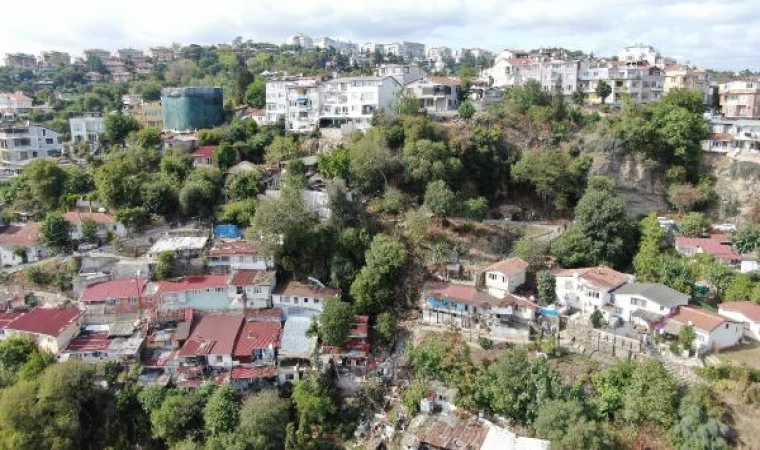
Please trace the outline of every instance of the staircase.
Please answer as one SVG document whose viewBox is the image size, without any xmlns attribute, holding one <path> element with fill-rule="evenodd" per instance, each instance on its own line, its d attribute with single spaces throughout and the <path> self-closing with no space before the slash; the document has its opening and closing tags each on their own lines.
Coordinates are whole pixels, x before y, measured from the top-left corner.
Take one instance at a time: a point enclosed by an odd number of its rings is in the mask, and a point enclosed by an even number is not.
<svg viewBox="0 0 760 450">
<path fill-rule="evenodd" d="M 657 347 L 652 342 L 647 342 L 645 347 L 649 356 L 661 362 L 666 371 L 672 375 L 676 380 L 681 382 L 684 385 L 691 387 L 702 382 L 702 381 L 696 374 L 691 367 L 677 364 L 664 357 Z"/>
</svg>

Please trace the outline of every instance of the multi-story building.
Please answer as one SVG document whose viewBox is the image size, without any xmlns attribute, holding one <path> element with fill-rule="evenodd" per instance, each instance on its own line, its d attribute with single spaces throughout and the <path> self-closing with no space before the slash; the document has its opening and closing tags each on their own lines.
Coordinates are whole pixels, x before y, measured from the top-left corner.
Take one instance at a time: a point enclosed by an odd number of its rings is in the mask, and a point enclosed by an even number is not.
<svg viewBox="0 0 760 450">
<path fill-rule="evenodd" d="M 313 39 L 310 37 L 301 33 L 296 34 L 288 37 L 285 42 L 287 46 L 288 45 L 299 47 L 306 49 L 310 49 L 314 47 Z"/>
<path fill-rule="evenodd" d="M 375 43 L 367 42 L 359 46 L 360 53 L 372 55 L 376 52 L 378 52 L 384 56 L 386 53 L 385 45 L 379 43 Z"/>
<path fill-rule="evenodd" d="M 322 96 L 319 117 L 319 127 L 340 127 L 347 125 L 352 128 L 362 130 L 370 128 L 373 115 L 377 112 L 382 111 L 392 114 L 403 86 L 393 77 L 368 77 L 359 77 L 337 78 L 324 82 L 321 86 Z"/>
<path fill-rule="evenodd" d="M 579 310 L 584 313 L 590 313 L 610 303 L 612 298 L 612 291 L 633 280 L 631 276 L 603 266 L 589 268 L 565 269 L 555 273 L 556 285 L 556 296 L 560 303 Z"/>
<path fill-rule="evenodd" d="M 154 127 L 162 130 L 164 124 L 163 120 L 162 105 L 160 101 L 147 102 L 145 101 L 141 101 L 129 110 L 129 114 L 133 116 L 143 127 Z"/>
<path fill-rule="evenodd" d="M 26 123 L 22 124 L 7 125 L 0 128 L 0 160 L 6 163 L 22 164 L 27 161 L 35 158 L 50 157 L 59 155 L 63 147 L 62 135 L 48 128 L 42 126 Z"/>
<path fill-rule="evenodd" d="M 707 140 L 702 143 L 703 150 L 718 153 L 728 153 L 734 155 L 744 154 L 757 155 L 760 150 L 760 120 L 728 119 L 714 117 L 709 120 L 710 133 Z"/>
<path fill-rule="evenodd" d="M 612 61 L 589 60 L 580 63 L 579 76 L 579 88 L 587 94 L 590 103 L 601 103 L 602 101 L 596 94 L 596 88 L 604 80 L 612 89 L 611 93 L 604 101 L 609 104 L 619 104 L 627 96 L 637 103 L 643 103 L 661 100 L 664 90 L 664 71 L 657 66 L 644 66 Z"/>
<path fill-rule="evenodd" d="M 154 63 L 163 63 L 165 64 L 181 58 L 181 53 L 178 45 L 171 47 L 154 47 L 150 48 L 150 54 L 152 59 Z"/>
<path fill-rule="evenodd" d="M 427 50 L 426 54 L 428 60 L 435 61 L 445 58 L 454 58 L 454 53 L 451 48 L 445 47 L 432 47 Z"/>
<path fill-rule="evenodd" d="M 353 52 L 357 48 L 356 44 L 349 42 L 333 39 L 329 37 L 321 37 L 313 39 L 313 47 L 321 49 L 325 49 L 332 48 L 337 51 L 343 54 L 349 54 Z"/>
<path fill-rule="evenodd" d="M 212 128 L 221 124 L 223 120 L 223 91 L 221 87 L 200 86 L 196 87 L 189 86 L 176 88 L 163 88 L 161 98 L 164 129 L 179 132 L 188 131 L 205 128 Z"/>
<path fill-rule="evenodd" d="M 431 113 L 456 110 L 459 105 L 459 99 L 461 91 L 461 82 L 458 78 L 439 76 L 427 76 L 405 86 L 405 92 L 420 100 L 420 107 Z"/>
<path fill-rule="evenodd" d="M 100 140 L 101 135 L 105 134 L 105 119 L 101 113 L 88 113 L 79 117 L 73 117 L 69 118 L 71 137 L 72 141 L 77 143 L 88 142 L 96 148 Z"/>
<path fill-rule="evenodd" d="M 560 91 L 567 96 L 571 95 L 578 87 L 578 74 L 579 60 L 568 60 L 550 59 L 540 56 L 529 58 L 513 58 L 514 52 L 508 51 L 501 54 L 496 60 L 494 66 L 482 72 L 482 76 L 489 79 L 494 87 L 500 88 L 523 85 L 529 80 L 534 80 L 539 82 L 544 90 L 550 92 Z"/>
<path fill-rule="evenodd" d="M 296 77 L 282 77 L 267 80 L 266 85 L 266 119 L 267 123 L 274 123 L 281 118 L 285 118 L 288 113 L 288 96 L 287 98 L 288 89 L 298 86 L 308 86 L 315 85 L 319 80 L 319 78 Z"/>
<path fill-rule="evenodd" d="M 631 46 L 623 47 L 618 54 L 618 60 L 624 63 L 639 64 L 644 63 L 648 65 L 657 66 L 663 68 L 668 65 L 676 64 L 676 60 L 662 56 L 659 50 L 649 45 L 641 44 L 637 44 Z"/>
<path fill-rule="evenodd" d="M 686 65 L 672 65 L 665 68 L 664 92 L 666 93 L 674 89 L 688 89 L 697 91 L 703 94 L 705 104 L 711 104 L 712 89 L 710 86 L 711 79 L 709 74 L 706 70 Z"/>
<path fill-rule="evenodd" d="M 71 58 L 68 52 L 52 51 L 47 51 L 41 53 L 41 64 L 45 66 L 61 66 L 70 65 L 71 61 Z"/>
<path fill-rule="evenodd" d="M 760 119 L 760 79 L 752 80 L 735 80 L 720 84 L 719 89 L 720 103 L 722 110 L 722 114 L 727 118 L 756 119 Z"/>
<path fill-rule="evenodd" d="M 32 109 L 32 99 L 19 91 L 14 93 L 0 93 L 0 121 L 15 121 L 28 116 Z"/>
<path fill-rule="evenodd" d="M 398 42 L 386 44 L 383 45 L 385 55 L 393 55 L 413 59 L 423 59 L 425 56 L 425 44 L 403 41 L 405 42 Z"/>
<path fill-rule="evenodd" d="M 101 49 L 85 49 L 83 52 L 86 59 L 99 59 L 103 61 L 111 57 L 111 55 L 109 51 Z"/>
<path fill-rule="evenodd" d="M 413 64 L 379 64 L 375 71 L 375 75 L 379 77 L 385 77 L 390 76 L 395 78 L 401 85 L 405 86 L 413 82 L 421 79 L 428 74 L 418 66 Z"/>
<path fill-rule="evenodd" d="M 27 69 L 31 70 L 36 69 L 37 65 L 37 60 L 36 56 L 32 54 L 18 53 L 14 53 L 10 54 L 5 54 L 5 66 L 10 67 Z"/>
<path fill-rule="evenodd" d="M 306 132 L 313 131 L 317 127 L 319 122 L 321 102 L 320 99 L 320 81 L 316 79 L 309 83 L 286 84 L 285 89 L 285 97 L 287 102 L 285 119 L 286 125 L 286 129 L 295 132 Z"/>
</svg>

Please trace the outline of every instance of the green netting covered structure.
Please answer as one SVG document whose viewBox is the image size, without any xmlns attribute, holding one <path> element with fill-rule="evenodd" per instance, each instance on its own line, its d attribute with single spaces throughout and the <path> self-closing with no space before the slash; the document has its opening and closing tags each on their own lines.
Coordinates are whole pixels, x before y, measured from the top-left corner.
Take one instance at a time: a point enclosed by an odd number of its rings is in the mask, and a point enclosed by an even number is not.
<svg viewBox="0 0 760 450">
<path fill-rule="evenodd" d="M 223 107 L 223 88 L 217 87 L 198 86 L 194 87 L 167 88 L 162 90 L 162 105 L 164 129 L 179 132 L 190 131 L 203 128 L 212 128 L 221 124 L 224 116 Z"/>
</svg>

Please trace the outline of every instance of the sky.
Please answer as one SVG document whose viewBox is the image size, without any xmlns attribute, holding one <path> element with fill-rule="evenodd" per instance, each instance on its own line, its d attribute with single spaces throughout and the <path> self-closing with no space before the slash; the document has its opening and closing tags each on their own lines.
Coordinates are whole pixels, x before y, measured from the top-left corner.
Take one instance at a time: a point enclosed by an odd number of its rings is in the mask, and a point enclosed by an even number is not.
<svg viewBox="0 0 760 450">
<path fill-rule="evenodd" d="M 640 43 L 653 45 L 666 56 L 703 67 L 724 70 L 760 69 L 760 0 L 470 0 L 387 0 L 377 1 L 343 0 L 138 0 L 120 1 L 98 0 L 38 0 L 32 3 L 12 1 L 2 7 L 3 24 L 0 53 L 23 52 L 38 54 L 45 50 L 61 50 L 79 56 L 84 48 L 104 48 L 110 50 L 127 47 L 141 48 L 178 43 L 216 44 L 231 41 L 237 36 L 260 42 L 282 43 L 288 35 L 300 32 L 314 37 L 327 36 L 358 42 L 389 42 L 405 40 L 424 43 L 428 46 L 479 47 L 496 51 L 506 48 L 527 49 L 558 46 L 592 52 L 596 55 L 616 55 L 620 47 Z"/>
</svg>

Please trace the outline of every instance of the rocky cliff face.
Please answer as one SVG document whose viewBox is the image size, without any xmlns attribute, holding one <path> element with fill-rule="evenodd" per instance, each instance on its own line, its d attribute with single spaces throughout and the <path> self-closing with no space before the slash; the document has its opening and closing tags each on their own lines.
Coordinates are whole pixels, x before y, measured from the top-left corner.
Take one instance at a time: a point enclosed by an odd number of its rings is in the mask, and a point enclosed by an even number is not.
<svg viewBox="0 0 760 450">
<path fill-rule="evenodd" d="M 710 170 L 717 180 L 715 188 L 720 200 L 721 211 L 726 211 L 737 208 L 740 219 L 746 219 L 751 213 L 752 208 L 760 202 L 760 162 L 734 159 L 718 155 L 706 155 L 705 160 L 706 168 Z"/>
<path fill-rule="evenodd" d="M 630 217 L 636 217 L 648 214 L 653 211 L 660 213 L 668 210 L 667 200 L 667 187 L 663 179 L 662 174 L 651 161 L 647 161 L 638 155 L 629 153 L 615 151 L 593 152 L 594 162 L 590 171 L 590 175 L 598 175 L 605 176 L 615 181 L 619 194 L 628 202 Z"/>
</svg>

